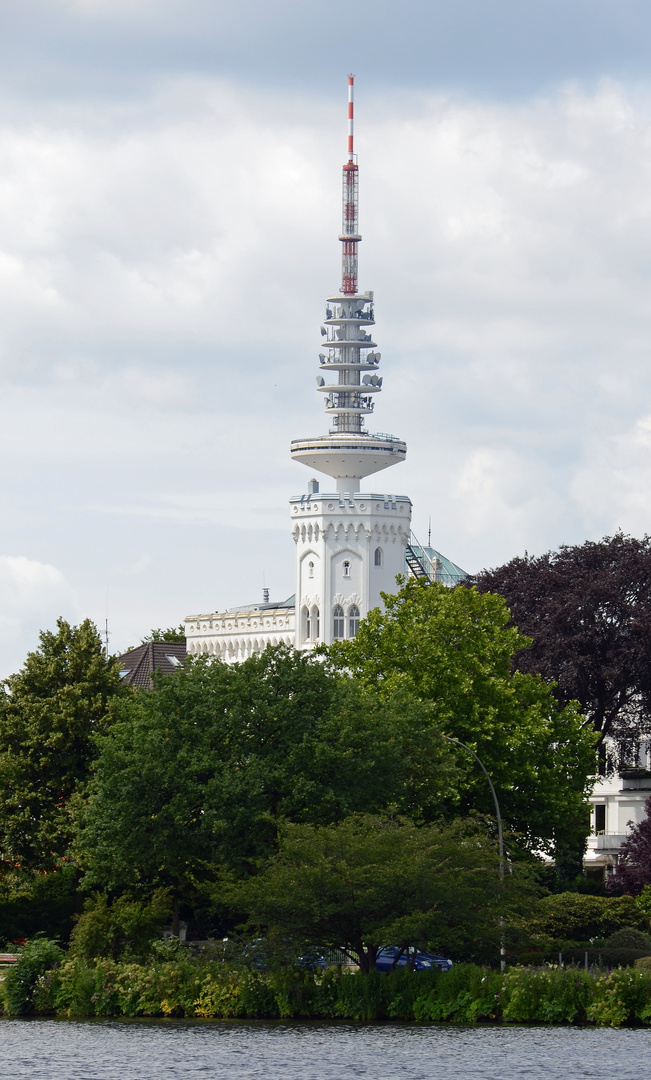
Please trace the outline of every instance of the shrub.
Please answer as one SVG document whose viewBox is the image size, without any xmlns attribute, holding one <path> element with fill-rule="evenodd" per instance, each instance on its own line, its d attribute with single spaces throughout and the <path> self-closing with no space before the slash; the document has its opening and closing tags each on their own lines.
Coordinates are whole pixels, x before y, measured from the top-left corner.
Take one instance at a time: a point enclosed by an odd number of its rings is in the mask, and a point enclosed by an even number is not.
<svg viewBox="0 0 651 1080">
<path fill-rule="evenodd" d="M 618 1027 L 626 1023 L 639 1022 L 648 1023 L 651 1019 L 651 975 L 643 971 L 629 970 L 616 970 L 595 980 L 592 1000 L 586 1011 L 587 1019 L 600 1026 Z"/>
<path fill-rule="evenodd" d="M 53 940 L 68 940 L 73 924 L 77 872 L 74 866 L 62 866 L 48 874 L 14 870 L 4 873 L 0 878 L 0 944 L 6 944 L 11 951 L 14 942 L 41 934 Z"/>
<path fill-rule="evenodd" d="M 649 919 L 631 896 L 605 897 L 573 893 L 564 893 L 545 897 L 538 902 L 526 924 L 526 928 L 534 940 L 568 946 L 605 938 L 624 927 L 649 930 Z"/>
<path fill-rule="evenodd" d="M 110 902 L 105 894 L 99 894 L 85 902 L 84 909 L 71 935 L 71 954 L 89 961 L 99 958 L 123 959 L 134 961 L 144 960 L 151 955 L 154 942 L 161 937 L 163 927 L 171 912 L 171 903 L 168 890 L 159 889 L 145 902 L 131 899 L 125 895 Z"/>
<path fill-rule="evenodd" d="M 608 937 L 605 943 L 606 949 L 628 949 L 640 951 L 645 955 L 651 954 L 651 936 L 637 929 L 630 927 L 624 927 Z"/>
<path fill-rule="evenodd" d="M 11 1015 L 28 1015 L 35 1012 L 34 996 L 39 979 L 61 962 L 64 953 L 55 941 L 42 937 L 37 937 L 25 942 L 19 953 L 19 959 L 7 973 L 2 988 L 5 1010 Z"/>
<path fill-rule="evenodd" d="M 588 1007 L 592 999 L 593 978 L 588 973 L 575 969 L 550 969 L 542 972 L 524 969 L 514 969 L 509 972 L 504 984 L 505 1003 L 503 1009 L 503 1018 L 507 1021 L 553 1024 L 585 1022 Z"/>
<path fill-rule="evenodd" d="M 417 997 L 413 1005 L 413 1015 L 416 1020 L 447 1021 L 462 1023 L 473 1023 L 479 1020 L 493 1020 L 501 1017 L 504 976 L 500 973 L 468 964 L 456 965 L 449 973 L 435 972 L 430 977 L 430 988 L 421 983 L 424 992 Z M 417 977 L 420 984 L 420 973 Z"/>
<path fill-rule="evenodd" d="M 377 973 L 310 973 L 293 970 L 259 972 L 228 968 L 222 963 L 187 957 L 171 960 L 154 960 L 146 965 L 121 963 L 105 958 L 93 965 L 76 956 L 37 978 L 32 1011 L 56 1012 L 69 1017 L 98 1016 L 162 1016 L 232 1018 L 335 1017 L 368 1022 L 384 1018 L 459 1023 L 502 1020 L 513 1023 L 569 1024 L 590 1022 L 600 1026 L 618 1026 L 629 1023 L 651 1024 L 651 969 L 618 970 L 596 976 L 594 971 L 512 968 L 504 973 L 463 963 L 447 973 L 396 971 L 387 975 Z"/>
</svg>

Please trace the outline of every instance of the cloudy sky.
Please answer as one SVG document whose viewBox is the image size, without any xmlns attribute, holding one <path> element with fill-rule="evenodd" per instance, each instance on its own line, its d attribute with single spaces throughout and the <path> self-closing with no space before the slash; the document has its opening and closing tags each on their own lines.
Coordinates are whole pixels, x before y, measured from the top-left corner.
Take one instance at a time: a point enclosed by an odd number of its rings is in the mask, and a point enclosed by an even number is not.
<svg viewBox="0 0 651 1080">
<path fill-rule="evenodd" d="M 425 536 L 431 515 L 433 544 L 469 571 L 621 529 L 639 535 L 651 528 L 651 7 L 647 0 L 406 0 L 357 5 L 345 0 L 1 0 L 0 16 L 0 676 L 16 669 L 55 617 L 109 619 L 112 649 L 122 651 L 154 627 L 178 624 L 185 615 L 257 600 L 265 583 L 277 599 L 293 592 L 293 551 L 286 500 L 304 489 L 311 474 L 288 459 L 288 441 L 328 430 L 315 380 L 323 297 L 339 289 L 340 170 L 345 150 L 346 74 L 357 73 L 356 141 L 361 173 L 360 288 L 374 290 L 384 383 L 372 427 L 407 439 L 408 462 L 374 483 L 413 499 L 415 534 Z"/>
</svg>

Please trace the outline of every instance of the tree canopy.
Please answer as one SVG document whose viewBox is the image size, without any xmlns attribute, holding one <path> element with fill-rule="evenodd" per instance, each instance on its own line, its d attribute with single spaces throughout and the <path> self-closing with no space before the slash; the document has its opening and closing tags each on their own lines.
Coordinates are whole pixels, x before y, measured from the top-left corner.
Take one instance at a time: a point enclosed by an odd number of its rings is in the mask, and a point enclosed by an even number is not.
<svg viewBox="0 0 651 1080">
<path fill-rule="evenodd" d="M 499 937 L 499 914 L 505 914 L 504 893 L 500 885 L 496 842 L 478 823 L 469 821 L 418 827 L 404 819 L 356 814 L 331 827 L 286 823 L 282 829 L 278 852 L 259 874 L 236 884 L 229 895 L 247 912 L 253 924 L 293 942 L 293 948 L 342 949 L 366 971 L 373 970 L 379 947 L 386 945 L 430 947 L 459 956 L 470 951 L 491 956 L 497 952 Z M 513 892 L 512 876 L 506 885 Z"/>
<path fill-rule="evenodd" d="M 540 555 L 519 557 L 498 568 L 484 571 L 476 578 L 477 589 L 501 594 L 510 609 L 512 624 L 532 639 L 530 647 L 520 649 L 514 657 L 515 668 L 524 673 L 538 673 L 557 684 L 554 693 L 562 706 L 576 699 L 597 733 L 603 768 L 607 770 L 621 765 L 636 764 L 640 739 L 651 735 L 651 536 L 638 539 L 619 533 L 596 542 L 590 541 Z M 608 763 L 604 740 L 613 739 L 618 751 Z"/>
<path fill-rule="evenodd" d="M 79 840 L 80 858 L 86 867 L 85 885 L 114 888 L 169 887 L 177 893 L 210 876 L 219 864 L 245 870 L 273 852 L 280 819 L 327 825 L 352 813 L 374 811 L 392 802 L 400 812 L 421 814 L 452 793 L 455 780 L 453 756 L 432 725 L 426 709 L 406 697 L 372 704 L 351 680 L 310 656 L 279 645 L 236 666 L 192 657 L 173 678 L 158 678 L 155 688 L 113 703 L 111 728 L 98 740 L 100 749 Z"/>
<path fill-rule="evenodd" d="M 452 588 L 410 580 L 395 596 L 383 595 L 385 610 L 374 609 L 361 624 L 356 638 L 331 646 L 331 659 L 385 699 L 402 689 L 428 705 L 432 723 L 443 733 L 469 745 L 482 760 L 497 790 L 503 817 L 531 848 L 558 848 L 587 833 L 587 796 L 594 767 L 593 735 L 572 703 L 559 707 L 541 676 L 513 669 L 512 658 L 530 643 L 510 622 L 510 614 L 502 597 L 463 587 Z M 471 758 L 459 749 L 456 760 L 464 775 L 456 812 L 494 813 L 490 792 L 485 779 Z"/>
<path fill-rule="evenodd" d="M 56 632 L 42 631 L 39 648 L 27 656 L 23 669 L 3 682 L 0 697 L 0 858 L 7 864 L 27 869 L 50 869 L 68 854 L 73 832 L 70 810 L 71 798 L 84 786 L 97 751 L 94 738 L 105 726 L 109 699 L 126 690 L 121 685 L 117 660 L 106 658 L 97 629 L 89 619 L 76 627 L 59 618 Z"/>
<path fill-rule="evenodd" d="M 186 632 L 184 624 L 180 624 L 178 627 L 158 628 L 152 629 L 148 635 L 141 639 L 141 644 L 145 644 L 151 642 L 160 642 L 185 643 L 186 637 Z"/>
</svg>

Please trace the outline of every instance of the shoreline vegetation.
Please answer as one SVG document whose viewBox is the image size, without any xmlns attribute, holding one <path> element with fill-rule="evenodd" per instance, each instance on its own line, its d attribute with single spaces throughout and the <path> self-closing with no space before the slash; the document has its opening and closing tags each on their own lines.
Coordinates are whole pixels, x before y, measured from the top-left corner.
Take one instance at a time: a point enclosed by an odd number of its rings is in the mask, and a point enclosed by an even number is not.
<svg viewBox="0 0 651 1080">
<path fill-rule="evenodd" d="M 581 874 L 598 733 L 573 698 L 561 701 L 538 673 L 518 669 L 514 659 L 532 643 L 514 627 L 505 602 L 497 594 L 410 581 L 362 622 L 354 639 L 336 642 L 322 657 L 277 646 L 232 666 L 202 655 L 138 692 L 123 683 L 92 622 L 73 628 L 62 619 L 0 693 L 0 946 L 20 945 L 0 985 L 0 1012 L 12 1016 L 381 1021 L 619 1026 L 651 1024 L 651 846 L 651 809 L 621 851 L 637 876 L 600 882 Z M 376 971 L 377 950 L 385 946 L 432 951 L 456 961 L 451 972 Z M 512 965 L 504 974 L 491 965 L 503 947 Z M 344 955 L 360 970 L 319 966 Z"/>
<path fill-rule="evenodd" d="M 613 1026 L 651 1026 L 651 971 L 647 966 L 608 970 L 552 967 L 541 968 L 513 967 L 504 972 L 471 964 L 459 964 L 449 972 L 344 973 L 334 968 L 314 973 L 291 968 L 265 971 L 234 969 L 213 958 L 185 955 L 138 964 L 104 959 L 93 963 L 61 954 L 60 959 L 25 955 L 6 976 L 0 988 L 4 1016 L 83 1018 L 290 1019 L 344 1020 L 369 1023 L 387 1020 L 460 1024 L 490 1023 Z"/>
</svg>

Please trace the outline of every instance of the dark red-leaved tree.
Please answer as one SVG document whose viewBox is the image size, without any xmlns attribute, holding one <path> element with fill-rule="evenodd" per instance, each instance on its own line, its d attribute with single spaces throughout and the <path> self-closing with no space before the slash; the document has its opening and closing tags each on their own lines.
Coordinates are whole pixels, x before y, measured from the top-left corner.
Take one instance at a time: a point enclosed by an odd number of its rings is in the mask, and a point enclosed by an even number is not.
<svg viewBox="0 0 651 1080">
<path fill-rule="evenodd" d="M 622 892 L 635 896 L 641 892 L 644 886 L 651 884 L 651 797 L 645 802 L 646 817 L 639 823 L 633 827 L 629 835 L 620 848 L 618 865 L 614 874 L 608 878 L 607 887 L 610 892 Z"/>
<path fill-rule="evenodd" d="M 521 671 L 538 673 L 557 683 L 556 695 L 562 705 L 575 698 L 597 732 L 602 771 L 637 764 L 639 742 L 651 736 L 651 536 L 638 539 L 619 533 L 599 541 L 561 548 L 537 557 L 519 557 L 498 568 L 481 572 L 475 580 L 479 590 L 500 593 L 510 607 L 513 623 L 532 639 L 532 647 L 517 654 L 514 662 Z M 608 745 L 617 747 L 614 753 L 607 752 Z"/>
</svg>

